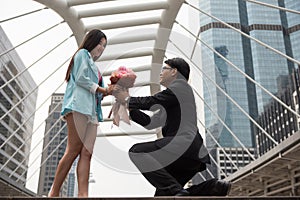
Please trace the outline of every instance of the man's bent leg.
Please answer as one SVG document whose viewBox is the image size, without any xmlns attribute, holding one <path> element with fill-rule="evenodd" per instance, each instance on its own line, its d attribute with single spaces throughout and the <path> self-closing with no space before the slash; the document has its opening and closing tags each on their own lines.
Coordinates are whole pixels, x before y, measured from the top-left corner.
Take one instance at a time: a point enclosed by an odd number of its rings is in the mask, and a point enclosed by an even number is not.
<svg viewBox="0 0 300 200">
<path fill-rule="evenodd" d="M 159 160 L 169 155 L 163 155 L 169 153 L 165 151 L 159 151 L 159 158 L 157 158 L 152 153 L 159 149 L 154 142 L 147 142 L 145 143 L 141 143 L 133 145 L 129 151 L 130 158 L 146 179 L 157 189 L 155 195 L 156 196 L 169 196 L 177 194 L 183 187 L 178 183 L 174 177 L 169 174 Z"/>
</svg>

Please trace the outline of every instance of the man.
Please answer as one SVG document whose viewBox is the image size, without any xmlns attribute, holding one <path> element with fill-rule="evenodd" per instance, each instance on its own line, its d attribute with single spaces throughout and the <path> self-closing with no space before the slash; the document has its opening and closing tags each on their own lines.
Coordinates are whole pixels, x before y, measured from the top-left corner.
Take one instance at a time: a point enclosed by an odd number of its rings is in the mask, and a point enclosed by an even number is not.
<svg viewBox="0 0 300 200">
<path fill-rule="evenodd" d="M 135 144 L 130 148 L 129 153 L 130 158 L 143 175 L 156 189 L 155 196 L 224 196 L 228 194 L 230 189 L 230 184 L 229 182 L 212 179 L 186 189 L 182 187 L 197 173 L 206 169 L 206 164 L 210 163 L 209 155 L 203 143 L 203 140 L 198 131 L 197 124 L 197 117 L 195 101 L 192 89 L 188 83 L 190 68 L 188 64 L 181 58 L 174 58 L 165 61 L 165 65 L 162 69 L 160 75 L 160 82 L 166 89 L 152 96 L 144 97 L 130 97 L 128 92 L 116 87 L 113 93 L 119 102 L 126 103 L 130 112 L 131 119 L 141 125 L 148 129 L 162 127 L 162 133 L 163 137 L 154 141 Z M 151 117 L 140 110 L 150 110 L 154 113 Z"/>
</svg>

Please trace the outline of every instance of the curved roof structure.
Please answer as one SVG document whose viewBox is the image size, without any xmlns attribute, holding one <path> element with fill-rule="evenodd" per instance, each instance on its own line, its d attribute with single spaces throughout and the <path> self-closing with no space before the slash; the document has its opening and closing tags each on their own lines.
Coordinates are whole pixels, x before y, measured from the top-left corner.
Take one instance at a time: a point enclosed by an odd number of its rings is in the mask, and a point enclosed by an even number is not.
<svg viewBox="0 0 300 200">
<path fill-rule="evenodd" d="M 108 33 L 108 47 L 100 61 L 114 61 L 118 59 L 126 59 L 149 56 L 151 57 L 150 62 L 142 64 L 144 66 L 134 66 L 135 70 L 150 70 L 151 77 L 149 82 L 152 93 L 159 90 L 158 80 L 161 64 L 164 58 L 169 36 L 179 10 L 184 2 L 184 0 L 148 0 L 146 1 L 138 0 L 133 3 L 129 1 L 122 1 L 118 0 L 114 1 L 84 0 L 66 0 L 68 1 L 56 0 L 51 1 L 45 0 L 35 0 L 57 12 L 65 21 L 69 26 L 73 32 L 78 44 L 81 42 L 85 34 L 90 30 L 96 28 Z M 142 42 L 147 42 L 144 46 Z M 130 45 L 130 43 L 137 45 Z"/>
</svg>

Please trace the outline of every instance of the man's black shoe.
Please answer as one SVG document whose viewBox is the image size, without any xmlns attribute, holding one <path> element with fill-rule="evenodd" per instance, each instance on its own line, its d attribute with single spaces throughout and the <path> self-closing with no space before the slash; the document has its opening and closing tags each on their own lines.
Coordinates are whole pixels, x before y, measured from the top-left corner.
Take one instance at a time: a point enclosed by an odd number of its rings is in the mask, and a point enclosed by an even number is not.
<svg viewBox="0 0 300 200">
<path fill-rule="evenodd" d="M 221 180 L 217 180 L 215 184 L 215 193 L 216 191 L 215 195 L 218 196 L 225 196 L 229 195 L 231 187 L 231 183 L 227 181 Z"/>
<path fill-rule="evenodd" d="M 189 196 L 190 194 L 187 190 L 183 189 L 181 190 L 176 194 L 174 195 L 177 196 Z"/>
<path fill-rule="evenodd" d="M 223 180 L 214 179 L 210 179 L 210 180 L 205 181 L 197 185 L 194 185 L 189 188 L 187 188 L 187 190 L 190 194 L 190 196 L 225 196 L 229 195 L 231 187 L 231 183 L 227 181 Z"/>
</svg>

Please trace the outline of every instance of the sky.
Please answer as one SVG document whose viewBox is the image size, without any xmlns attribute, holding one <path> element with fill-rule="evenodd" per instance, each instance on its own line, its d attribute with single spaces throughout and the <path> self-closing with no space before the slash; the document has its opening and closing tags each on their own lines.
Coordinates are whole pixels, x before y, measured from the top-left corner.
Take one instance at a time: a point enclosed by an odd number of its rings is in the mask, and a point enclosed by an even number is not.
<svg viewBox="0 0 300 200">
<path fill-rule="evenodd" d="M 34 126 L 34 134 L 32 140 L 30 160 L 29 163 L 28 179 L 26 187 L 34 192 L 37 191 L 39 168 L 41 162 L 42 140 L 44 132 L 44 122 L 47 116 L 50 102 L 47 98 L 54 92 L 63 93 L 65 88 L 64 77 L 68 62 L 67 58 L 71 57 L 77 48 L 77 44 L 74 37 L 68 38 L 72 33 L 67 24 L 61 24 L 27 42 L 16 49 L 26 67 L 29 67 L 29 72 L 39 87 L 39 91 L 37 99 L 37 106 L 44 105 L 36 112 Z M 105 197 L 118 196 L 137 196 L 141 197 L 153 196 L 154 189 L 135 168 L 129 159 L 127 151 L 134 143 L 156 139 L 154 135 L 141 136 L 101 137 L 97 139 L 95 146 L 91 169 L 91 177 L 94 181 L 90 185 L 89 196 L 94 197 L 101 196 Z M 22 17 L 3 22 L 3 20 L 37 9 L 45 7 L 31 0 L 0 0 L 1 4 L 0 9 L 0 24 L 14 46 L 18 45 L 48 28 L 53 26 L 62 21 L 58 15 L 49 9 L 38 12 Z M 67 40 L 42 59 L 38 61 L 38 59 L 64 40 Z M 63 66 L 59 70 L 44 82 L 48 75 L 61 65 Z M 133 128 L 122 125 L 124 131 Z M 117 127 L 112 127 L 113 132 Z M 186 16 L 184 13 L 180 15 Z M 66 64 L 62 65 L 65 61 Z"/>
</svg>

